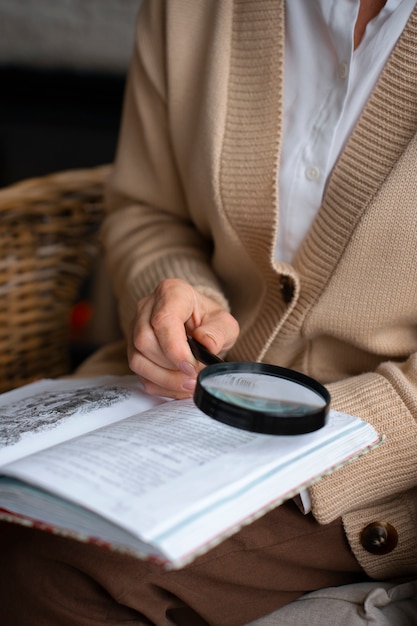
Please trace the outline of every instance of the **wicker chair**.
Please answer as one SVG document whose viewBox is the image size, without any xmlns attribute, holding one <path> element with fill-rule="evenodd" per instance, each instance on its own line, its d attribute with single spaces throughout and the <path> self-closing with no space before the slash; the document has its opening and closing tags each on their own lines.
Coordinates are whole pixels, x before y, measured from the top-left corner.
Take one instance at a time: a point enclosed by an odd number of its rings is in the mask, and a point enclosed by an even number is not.
<svg viewBox="0 0 417 626">
<path fill-rule="evenodd" d="M 71 366 L 69 346 L 70 332 L 70 311 L 99 251 L 98 229 L 103 215 L 103 182 L 109 171 L 109 165 L 94 168 L 62 172 L 19 182 L 0 190 L 0 393 L 43 377 L 55 377 L 69 373 Z"/>
</svg>

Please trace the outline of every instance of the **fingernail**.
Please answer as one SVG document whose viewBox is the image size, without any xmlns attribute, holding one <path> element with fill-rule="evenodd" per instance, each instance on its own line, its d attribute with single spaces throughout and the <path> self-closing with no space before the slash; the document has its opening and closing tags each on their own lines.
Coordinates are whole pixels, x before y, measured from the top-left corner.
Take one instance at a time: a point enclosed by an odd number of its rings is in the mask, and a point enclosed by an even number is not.
<svg viewBox="0 0 417 626">
<path fill-rule="evenodd" d="M 188 379 L 184 381 L 183 385 L 183 389 L 190 392 L 193 392 L 195 388 L 196 384 L 196 380 L 194 379 Z"/>
<path fill-rule="evenodd" d="M 181 372 L 182 372 L 187 376 L 192 377 L 196 377 L 197 373 L 197 372 L 194 366 L 189 362 L 185 360 L 184 360 L 180 362 L 178 366 Z"/>
</svg>

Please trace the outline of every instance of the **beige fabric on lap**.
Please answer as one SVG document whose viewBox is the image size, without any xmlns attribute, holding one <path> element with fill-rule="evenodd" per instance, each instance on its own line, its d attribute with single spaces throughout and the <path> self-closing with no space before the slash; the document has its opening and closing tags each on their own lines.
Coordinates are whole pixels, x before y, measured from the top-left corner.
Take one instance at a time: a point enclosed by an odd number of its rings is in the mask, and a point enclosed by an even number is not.
<svg viewBox="0 0 417 626">
<path fill-rule="evenodd" d="M 417 580 L 400 584 L 381 582 L 367 582 L 324 589 L 307 594 L 265 617 L 253 622 L 247 626 L 307 626 L 372 626 L 417 626 Z"/>
</svg>

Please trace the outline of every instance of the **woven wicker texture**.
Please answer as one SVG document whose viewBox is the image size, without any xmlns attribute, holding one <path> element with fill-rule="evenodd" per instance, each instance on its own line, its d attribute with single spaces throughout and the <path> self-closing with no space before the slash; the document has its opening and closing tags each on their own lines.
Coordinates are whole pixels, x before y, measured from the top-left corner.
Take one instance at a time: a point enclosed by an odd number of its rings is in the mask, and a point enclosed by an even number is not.
<svg viewBox="0 0 417 626">
<path fill-rule="evenodd" d="M 98 230 L 104 213 L 103 198 L 103 183 L 108 173 L 108 165 L 89 169 L 71 170 L 20 182 L 0 190 L 0 393 L 43 377 L 56 377 L 70 372 L 70 312 L 99 252 Z"/>
</svg>

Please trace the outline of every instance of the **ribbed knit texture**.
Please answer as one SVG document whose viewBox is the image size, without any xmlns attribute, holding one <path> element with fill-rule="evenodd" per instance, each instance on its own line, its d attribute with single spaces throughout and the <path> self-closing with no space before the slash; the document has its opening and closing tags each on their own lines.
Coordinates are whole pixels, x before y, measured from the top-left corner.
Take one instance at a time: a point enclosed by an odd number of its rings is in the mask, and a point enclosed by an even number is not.
<svg viewBox="0 0 417 626">
<path fill-rule="evenodd" d="M 355 379 L 348 379 L 329 386 L 330 391 L 337 400 L 333 402 L 333 406 L 355 414 L 359 414 L 372 422 L 380 434 L 387 437 L 384 444 L 361 459 L 357 463 L 357 470 L 368 477 L 365 483 L 355 482 L 348 479 L 349 471 L 342 469 L 329 479 L 323 479 L 312 488 L 316 517 L 325 524 L 348 510 L 357 509 L 368 504 L 371 491 L 376 500 L 394 494 L 398 491 L 406 491 L 414 486 L 417 473 L 417 456 L 414 449 L 410 446 L 410 438 L 417 438 L 417 423 L 410 427 L 410 417 L 407 407 L 402 403 L 394 389 L 383 377 L 376 374 L 364 374 Z M 380 414 L 374 412 L 382 396 L 384 400 L 384 412 Z M 384 468 L 389 466 L 390 470 L 386 472 Z M 339 488 L 335 489 L 336 481 Z"/>
<path fill-rule="evenodd" d="M 284 306 L 276 273 L 272 268 L 278 221 L 277 210 L 277 177 L 279 152 L 278 148 L 282 132 L 281 108 L 282 104 L 284 3 L 267 0 L 235 0 L 234 5 L 231 60 L 225 133 L 221 159 L 220 184 L 222 200 L 229 218 L 245 248 L 257 264 L 265 268 L 264 276 L 268 298 L 259 303 L 259 314 L 255 323 L 246 335 L 241 336 L 239 344 L 233 352 L 233 359 L 244 359 L 246 354 L 251 354 L 259 360 L 265 352 L 277 330 L 275 322 L 279 310 L 282 323 L 291 308 Z"/>
</svg>

